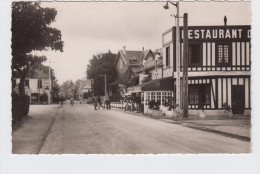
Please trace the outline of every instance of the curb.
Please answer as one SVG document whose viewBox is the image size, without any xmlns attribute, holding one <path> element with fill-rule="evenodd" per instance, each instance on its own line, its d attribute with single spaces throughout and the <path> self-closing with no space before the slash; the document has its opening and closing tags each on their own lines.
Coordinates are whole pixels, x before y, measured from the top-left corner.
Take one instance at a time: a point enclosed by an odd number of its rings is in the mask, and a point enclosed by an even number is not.
<svg viewBox="0 0 260 174">
<path fill-rule="evenodd" d="M 48 128 L 43 137 L 40 145 L 38 148 L 36 153 L 37 155 L 41 153 L 40 152 L 44 144 L 44 143 L 48 136 L 55 122 L 57 115 L 58 114 L 59 116 L 61 114 L 62 108 L 59 108 L 59 112 L 56 114 L 57 113 L 53 113 L 52 116 L 52 120 L 49 126 L 48 127 Z"/>
<path fill-rule="evenodd" d="M 251 138 L 249 137 L 239 135 L 226 132 L 221 131 L 208 128 L 196 126 L 191 124 L 183 123 L 171 122 L 174 124 L 183 125 L 181 126 L 188 127 L 194 129 L 203 131 L 217 134 L 232 138 L 234 138 L 244 141 L 250 142 L 251 140 Z"/>
</svg>

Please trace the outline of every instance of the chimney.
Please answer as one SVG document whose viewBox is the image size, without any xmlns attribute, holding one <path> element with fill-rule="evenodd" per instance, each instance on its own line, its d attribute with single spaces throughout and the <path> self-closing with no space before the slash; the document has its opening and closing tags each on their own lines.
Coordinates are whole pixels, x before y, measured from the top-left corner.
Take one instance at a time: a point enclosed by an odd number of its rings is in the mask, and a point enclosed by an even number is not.
<svg viewBox="0 0 260 174">
<path fill-rule="evenodd" d="M 123 54 L 126 55 L 126 46 L 123 46 Z"/>
<path fill-rule="evenodd" d="M 144 51 L 144 47 L 142 47 L 141 58 L 142 61 L 144 57 L 143 58 Z"/>
<path fill-rule="evenodd" d="M 228 17 L 224 16 L 224 26 L 227 26 L 227 18 Z"/>
</svg>

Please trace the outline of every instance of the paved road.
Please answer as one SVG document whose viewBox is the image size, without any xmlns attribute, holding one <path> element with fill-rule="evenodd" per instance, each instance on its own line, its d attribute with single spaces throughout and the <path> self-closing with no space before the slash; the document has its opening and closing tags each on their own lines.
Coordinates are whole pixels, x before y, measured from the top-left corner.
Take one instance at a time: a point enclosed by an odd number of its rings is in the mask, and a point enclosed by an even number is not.
<svg viewBox="0 0 260 174">
<path fill-rule="evenodd" d="M 123 112 L 112 110 L 94 110 L 92 105 L 80 104 L 82 105 L 76 103 L 73 107 L 67 104 L 62 108 L 60 114 L 55 117 L 55 120 L 49 133 L 40 150 L 40 153 L 45 154 L 145 154 L 149 153 L 153 154 L 164 153 L 246 153 L 250 152 L 250 143 L 227 137 L 197 130 L 153 119 L 127 114 Z"/>
</svg>

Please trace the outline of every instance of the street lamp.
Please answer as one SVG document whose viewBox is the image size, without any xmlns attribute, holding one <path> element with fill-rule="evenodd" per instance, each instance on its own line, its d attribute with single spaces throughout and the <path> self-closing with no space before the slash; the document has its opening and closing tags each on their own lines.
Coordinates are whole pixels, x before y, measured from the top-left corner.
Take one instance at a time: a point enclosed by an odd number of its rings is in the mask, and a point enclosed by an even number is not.
<svg viewBox="0 0 260 174">
<path fill-rule="evenodd" d="M 170 3 L 178 8 L 178 3 L 180 2 L 172 3 L 171 1 L 167 1 L 167 3 L 163 6 L 165 9 L 169 9 L 168 3 Z"/>
<path fill-rule="evenodd" d="M 162 6 L 166 9 L 169 9 L 168 3 L 169 3 L 173 5 L 177 8 L 177 15 L 175 16 L 176 20 L 176 74 L 177 72 L 176 77 L 176 107 L 177 115 L 175 116 L 179 117 L 180 113 L 180 81 L 180 37 L 179 18 L 179 2 L 173 3 L 171 1 L 167 1 L 166 5 Z"/>
</svg>

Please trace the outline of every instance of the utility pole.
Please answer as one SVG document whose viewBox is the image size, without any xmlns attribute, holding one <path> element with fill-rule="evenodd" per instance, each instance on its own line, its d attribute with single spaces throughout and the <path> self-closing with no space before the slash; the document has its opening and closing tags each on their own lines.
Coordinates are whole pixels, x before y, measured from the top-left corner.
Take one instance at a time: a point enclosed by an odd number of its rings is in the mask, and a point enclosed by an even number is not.
<svg viewBox="0 0 260 174">
<path fill-rule="evenodd" d="M 37 74 L 38 82 L 38 95 L 37 100 L 38 98 L 38 105 L 40 101 L 40 90 L 41 84 L 40 86 L 41 81 L 40 83 L 39 71 L 40 67 L 39 69 L 40 64 L 38 64 L 38 70 Z"/>
<path fill-rule="evenodd" d="M 107 78 L 105 73 L 105 100 L 107 100 Z"/>
<path fill-rule="evenodd" d="M 176 87 L 174 87 L 176 90 L 176 109 L 176 117 L 179 117 L 180 115 L 180 108 L 181 106 L 180 95 L 181 97 L 180 92 L 180 64 L 181 66 L 180 57 L 180 35 L 179 20 L 180 16 L 179 15 L 179 1 L 175 3 L 171 2 L 172 1 L 167 1 L 166 5 L 162 7 L 166 8 L 164 9 L 169 9 L 168 3 L 172 4 L 173 5 L 177 8 L 177 15 L 175 16 L 176 20 Z"/>
<path fill-rule="evenodd" d="M 105 86 L 104 84 L 105 96 L 105 101 L 107 98 L 107 78 L 105 73 L 104 75 L 100 75 L 100 76 L 104 76 Z"/>
<path fill-rule="evenodd" d="M 176 78 L 176 107 L 177 115 L 175 116 L 179 117 L 180 115 L 180 109 L 181 105 L 179 104 L 181 104 L 180 99 L 180 64 L 181 66 L 180 59 L 180 35 L 179 20 L 180 16 L 179 15 L 179 2 L 176 2 L 177 13 L 176 18 L 176 73 L 177 71 Z"/>
<path fill-rule="evenodd" d="M 188 118 L 188 14 L 186 13 L 184 13 L 183 26 L 183 43 L 184 45 L 183 56 L 184 54 L 183 59 L 183 116 L 184 118 Z"/>
<path fill-rule="evenodd" d="M 50 60 L 49 63 L 49 78 L 48 76 L 49 80 L 49 84 L 48 82 L 49 86 L 48 95 L 49 93 L 48 98 L 48 104 L 50 104 L 51 100 L 50 89 L 51 91 L 51 76 L 50 72 L 51 74 L 50 65 Z"/>
</svg>

